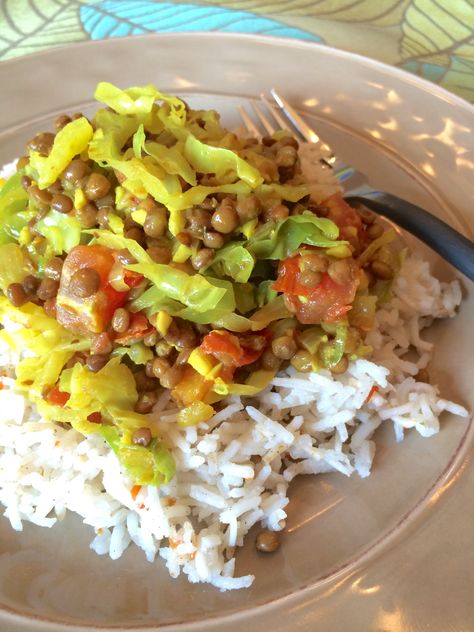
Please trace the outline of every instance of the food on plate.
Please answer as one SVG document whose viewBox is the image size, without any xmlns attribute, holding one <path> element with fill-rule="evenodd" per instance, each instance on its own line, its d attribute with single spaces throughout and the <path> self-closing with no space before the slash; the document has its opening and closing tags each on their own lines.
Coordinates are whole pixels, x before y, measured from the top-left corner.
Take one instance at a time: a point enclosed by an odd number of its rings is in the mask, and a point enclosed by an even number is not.
<svg viewBox="0 0 474 632">
<path fill-rule="evenodd" d="M 159 552 L 173 577 L 184 571 L 192 582 L 209 582 L 223 590 L 250 586 L 253 576 L 234 577 L 235 550 L 254 523 L 263 525 L 255 543 L 258 551 L 275 552 L 280 545 L 277 533 L 285 525 L 288 483 L 298 474 L 337 471 L 368 476 L 376 447 L 370 435 L 383 421 L 393 420 L 397 440 L 412 426 L 425 437 L 437 432 L 442 410 L 466 416 L 464 408 L 442 399 L 425 374 L 432 346 L 418 335 L 429 319 L 453 315 L 461 299 L 459 283 L 438 283 L 423 260 L 396 245 L 396 233 L 366 210 L 348 206 L 332 173 L 289 134 L 281 131 L 260 141 L 227 131 L 214 110 L 192 110 L 180 99 L 147 86 L 125 90 L 101 82 L 95 96 L 104 106 L 90 120 L 81 114 L 58 117 L 55 131 L 36 134 L 0 191 L 0 306 L 2 357 L 0 448 L 0 500 L 14 529 L 22 529 L 22 519 L 50 527 L 69 509 L 78 513 L 97 531 L 91 548 L 117 559 L 132 540 L 152 561 Z M 411 346 L 419 353 L 415 360 L 404 357 Z"/>
</svg>

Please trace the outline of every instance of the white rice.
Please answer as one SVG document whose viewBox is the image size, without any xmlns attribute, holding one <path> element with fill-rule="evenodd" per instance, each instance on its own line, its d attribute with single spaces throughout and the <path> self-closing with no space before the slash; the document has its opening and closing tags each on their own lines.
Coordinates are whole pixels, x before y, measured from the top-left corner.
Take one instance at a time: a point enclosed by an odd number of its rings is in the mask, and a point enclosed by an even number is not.
<svg viewBox="0 0 474 632">
<path fill-rule="evenodd" d="M 420 338 L 420 330 L 435 318 L 453 316 L 462 296 L 458 282 L 441 283 L 430 275 L 428 264 L 415 255 L 408 256 L 394 285 L 393 299 L 377 313 L 377 326 L 366 339 L 375 349 L 370 358 L 352 361 L 346 373 L 337 377 L 326 371 L 301 375 L 291 367 L 278 375 L 263 393 L 249 401 L 232 396 L 212 419 L 196 427 L 180 428 L 175 423 L 177 410 L 168 393 L 163 394 L 151 416 L 155 427 L 171 447 L 178 468 L 172 482 L 161 487 L 142 487 L 135 499 L 131 495 L 132 483 L 103 439 L 95 434 L 86 438 L 75 431 L 42 421 L 28 403 L 12 390 L 13 380 L 3 376 L 0 394 L 0 501 L 13 528 L 21 531 L 25 520 L 47 528 L 62 520 L 67 510 L 78 513 L 96 532 L 90 546 L 96 553 L 118 559 L 131 542 L 143 550 L 149 562 L 161 555 L 172 578 L 184 573 L 190 582 L 207 582 L 223 591 L 251 586 L 254 576 L 234 577 L 235 549 L 242 545 L 247 532 L 256 523 L 276 531 L 285 527 L 289 483 L 298 475 L 338 471 L 345 475 L 369 476 L 375 449 L 373 433 L 381 423 L 392 423 L 398 441 L 412 428 L 425 437 L 438 432 L 440 414 L 445 410 L 466 418 L 466 408 L 440 398 L 437 386 L 419 382 L 414 377 L 429 361 L 432 345 Z M 16 361 L 6 348 L 0 351 L 0 366 L 13 367 Z M 417 360 L 403 358 L 410 346 L 418 351 Z"/>
</svg>

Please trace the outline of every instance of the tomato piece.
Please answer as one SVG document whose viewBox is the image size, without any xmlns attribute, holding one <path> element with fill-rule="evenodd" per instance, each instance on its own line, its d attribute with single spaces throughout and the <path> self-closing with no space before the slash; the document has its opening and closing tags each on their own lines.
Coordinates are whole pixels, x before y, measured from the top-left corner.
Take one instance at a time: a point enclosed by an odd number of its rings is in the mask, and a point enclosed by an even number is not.
<svg viewBox="0 0 474 632">
<path fill-rule="evenodd" d="M 272 288 L 285 293 L 299 321 L 305 324 L 317 324 L 323 321 L 332 322 L 341 319 L 351 308 L 351 304 L 354 299 L 358 283 L 358 266 L 352 259 L 348 260 L 351 270 L 350 281 L 345 284 L 337 284 L 327 273 L 323 274 L 320 283 L 314 287 L 305 287 L 299 282 L 300 264 L 301 255 L 297 255 L 286 259 L 279 263 L 278 277 Z M 300 300 L 301 296 L 305 300 Z"/>
<path fill-rule="evenodd" d="M 237 368 L 255 362 L 262 355 L 263 350 L 256 350 L 245 346 L 245 338 L 240 338 L 233 334 L 227 331 L 213 330 L 203 338 L 201 345 L 201 349 L 204 353 L 215 355 L 219 359 L 229 360 L 225 364 L 230 364 Z"/>
<path fill-rule="evenodd" d="M 129 344 L 141 340 L 154 331 L 153 327 L 149 322 L 146 316 L 141 313 L 135 313 L 131 315 L 130 324 L 128 330 L 122 334 L 118 335 L 115 339 L 115 342 L 122 344 Z"/>
<path fill-rule="evenodd" d="M 299 296 L 308 296 L 312 289 L 302 285 L 299 281 L 301 255 L 296 255 L 283 260 L 278 264 L 278 277 L 276 281 L 273 285 L 273 289 L 277 291 Z"/>
<path fill-rule="evenodd" d="M 110 285 L 109 280 L 110 271 L 115 262 L 114 251 L 104 246 L 98 245 L 78 245 L 68 253 L 62 269 L 60 285 L 56 302 L 56 312 L 58 322 L 68 329 L 85 333 L 100 333 L 105 330 L 111 319 L 115 310 L 124 305 L 128 297 L 128 292 L 119 292 Z M 97 272 L 100 278 L 100 286 L 98 291 L 90 297 L 81 298 L 73 294 L 70 290 L 71 279 L 76 272 L 84 268 L 92 268 Z"/>
<path fill-rule="evenodd" d="M 340 232 L 339 239 L 348 241 L 353 245 L 357 246 L 359 242 L 363 240 L 364 233 L 362 220 L 357 211 L 348 204 L 339 193 L 329 197 L 322 203 L 328 211 L 327 218 L 334 222 L 339 228 Z"/>
<path fill-rule="evenodd" d="M 70 394 L 66 392 L 60 391 L 58 386 L 54 386 L 49 392 L 46 397 L 46 400 L 50 403 L 62 407 L 66 404 L 70 397 Z"/>
<path fill-rule="evenodd" d="M 134 288 L 141 284 L 144 278 L 145 277 L 141 274 L 124 268 L 123 278 L 126 285 L 130 288 Z"/>
</svg>

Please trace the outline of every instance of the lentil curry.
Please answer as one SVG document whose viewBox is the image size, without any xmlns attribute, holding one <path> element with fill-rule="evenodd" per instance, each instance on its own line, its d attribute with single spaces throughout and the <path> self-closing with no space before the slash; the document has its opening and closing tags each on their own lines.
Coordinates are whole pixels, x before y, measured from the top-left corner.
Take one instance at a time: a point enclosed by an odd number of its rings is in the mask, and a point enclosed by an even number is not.
<svg viewBox="0 0 474 632">
<path fill-rule="evenodd" d="M 174 476 L 174 459 L 156 432 L 150 412 L 166 388 L 180 407 L 177 424 L 188 425 L 210 420 L 226 395 L 253 396 L 266 387 L 280 368 L 289 362 L 302 373 L 324 368 L 336 373 L 346 372 L 348 360 L 368 353 L 363 337 L 373 326 L 377 305 L 386 300 L 400 260 L 390 247 L 394 231 L 385 231 L 369 211 L 349 207 L 339 194 L 314 200 L 302 173 L 296 140 L 284 131 L 262 139 L 242 138 L 222 128 L 217 112 L 191 110 L 181 99 L 161 93 L 151 86 L 121 90 L 106 82 L 97 86 L 96 98 L 107 106 L 89 120 L 81 114 L 58 117 L 55 132 L 40 133 L 28 143 L 27 154 L 18 160 L 17 171 L 0 190 L 0 286 L 5 296 L 0 299 L 0 312 L 14 324 L 0 333 L 18 353 L 17 388 L 28 396 L 44 418 L 70 424 L 81 433 L 101 432 L 137 484 L 160 484 Z"/>
</svg>

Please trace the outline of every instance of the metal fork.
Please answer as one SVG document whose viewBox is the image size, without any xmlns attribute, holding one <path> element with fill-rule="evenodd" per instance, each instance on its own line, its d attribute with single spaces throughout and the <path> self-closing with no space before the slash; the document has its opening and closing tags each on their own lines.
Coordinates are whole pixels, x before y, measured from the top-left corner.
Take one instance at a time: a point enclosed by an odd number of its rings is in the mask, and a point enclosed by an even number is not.
<svg viewBox="0 0 474 632">
<path fill-rule="evenodd" d="M 321 156 L 320 160 L 327 168 L 331 168 L 343 186 L 346 200 L 353 204 L 361 204 L 392 221 L 417 237 L 474 282 L 474 242 L 461 234 L 441 220 L 425 210 L 392 194 L 377 190 L 370 186 L 366 175 L 339 160 L 331 149 L 291 106 L 273 88 L 270 93 L 276 105 L 275 107 L 265 96 L 261 94 L 261 105 L 251 102 L 255 115 L 269 136 L 279 129 L 287 130 L 299 139 L 317 147 Z M 240 107 L 239 111 L 243 122 L 248 131 L 256 138 L 262 138 L 262 132 L 244 107 Z M 264 111 L 270 113 L 271 119 Z"/>
</svg>

